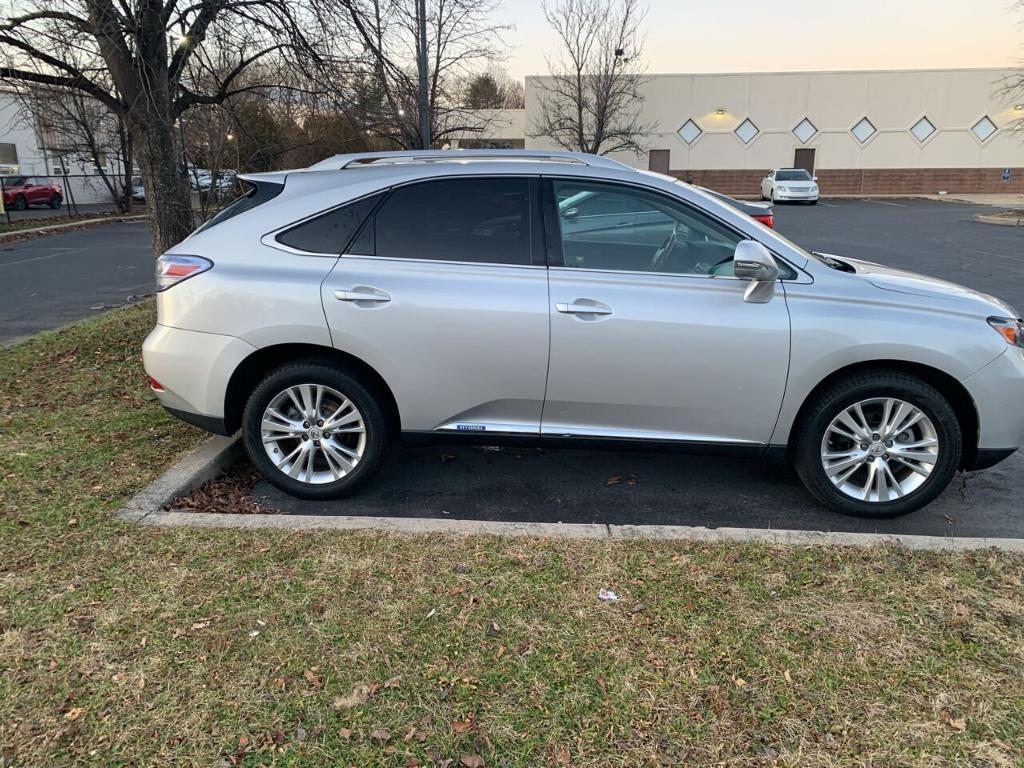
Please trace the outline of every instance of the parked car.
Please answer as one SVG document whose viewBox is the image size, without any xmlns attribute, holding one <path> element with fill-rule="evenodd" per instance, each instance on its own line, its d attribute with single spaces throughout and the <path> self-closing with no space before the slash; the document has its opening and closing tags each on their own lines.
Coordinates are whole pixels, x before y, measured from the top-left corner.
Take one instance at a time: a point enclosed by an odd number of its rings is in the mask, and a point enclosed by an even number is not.
<svg viewBox="0 0 1024 768">
<path fill-rule="evenodd" d="M 1017 311 L 998 299 L 948 283 L 859 260 L 811 254 L 700 189 L 591 155 L 532 151 L 428 152 L 339 155 L 304 170 L 243 176 L 251 190 L 157 260 L 158 323 L 144 343 L 144 366 L 163 406 L 183 419 L 220 435 L 241 431 L 249 456 L 270 483 L 301 498 L 326 499 L 353 493 L 374 475 L 394 439 L 587 446 L 632 444 L 742 456 L 788 457 L 814 498 L 840 512 L 879 517 L 909 513 L 936 498 L 959 469 L 983 469 L 1010 456 L 1024 441 L 1024 326 Z M 581 205 L 643 212 L 603 227 L 581 226 Z"/>
<path fill-rule="evenodd" d="M 145 203 L 146 199 L 146 194 L 142 178 L 139 176 L 134 176 L 131 181 L 131 191 L 133 202 Z"/>
<path fill-rule="evenodd" d="M 744 201 L 738 200 L 710 189 L 701 187 L 700 189 L 705 192 L 733 207 L 770 228 L 774 228 L 774 216 L 772 204 L 761 202 L 762 203 Z"/>
<path fill-rule="evenodd" d="M 761 198 L 773 202 L 796 201 L 814 204 L 818 202 L 820 193 L 816 178 L 804 169 L 784 168 L 770 171 L 761 183 Z"/>
<path fill-rule="evenodd" d="M 46 205 L 53 209 L 59 209 L 63 201 L 63 192 L 62 187 L 51 179 L 46 177 L 18 176 L 4 176 L 3 181 L 3 190 L 5 206 L 13 210 L 24 210 L 33 205 Z"/>
</svg>

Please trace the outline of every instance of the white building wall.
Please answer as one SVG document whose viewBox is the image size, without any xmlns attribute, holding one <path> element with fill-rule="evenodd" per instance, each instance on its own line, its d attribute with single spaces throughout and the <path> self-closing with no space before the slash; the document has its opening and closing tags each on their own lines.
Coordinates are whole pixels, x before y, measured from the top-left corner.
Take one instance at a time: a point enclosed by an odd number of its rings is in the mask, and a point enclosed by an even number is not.
<svg viewBox="0 0 1024 768">
<path fill-rule="evenodd" d="M 816 148 L 816 167 L 823 169 L 1003 168 L 1024 166 L 1024 135 L 1010 130 L 1015 121 L 1024 119 L 1024 109 L 1015 110 L 1013 100 L 997 93 L 1010 69 L 955 70 L 649 75 L 643 90 L 645 98 L 641 120 L 660 124 L 647 140 L 650 149 L 668 149 L 673 171 L 764 169 L 792 164 L 796 147 Z M 526 78 L 526 127 L 538 108 L 543 77 Z M 987 115 L 1000 130 L 984 143 L 971 134 L 972 126 Z M 937 131 L 922 144 L 910 132 L 911 126 L 926 115 Z M 862 144 L 849 131 L 865 115 L 878 131 Z M 733 131 L 748 117 L 760 131 L 748 145 L 740 141 Z M 690 118 L 703 130 L 698 140 L 688 145 L 676 132 Z M 804 144 L 791 131 L 806 116 L 819 130 Z M 554 148 L 549 140 L 526 137 L 527 148 Z M 647 156 L 618 158 L 646 168 Z"/>
</svg>

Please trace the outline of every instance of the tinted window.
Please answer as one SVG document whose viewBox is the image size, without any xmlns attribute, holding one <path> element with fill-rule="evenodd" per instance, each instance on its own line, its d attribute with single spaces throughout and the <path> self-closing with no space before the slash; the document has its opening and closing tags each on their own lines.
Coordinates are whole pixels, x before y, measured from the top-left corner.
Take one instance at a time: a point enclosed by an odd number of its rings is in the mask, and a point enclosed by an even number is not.
<svg viewBox="0 0 1024 768">
<path fill-rule="evenodd" d="M 475 178 L 441 180 L 401 187 L 393 191 L 375 216 L 375 254 L 382 257 L 426 259 L 525 265 L 531 263 L 530 234 L 529 178 Z M 366 238 L 360 234 L 360 245 L 366 246 Z"/>
<path fill-rule="evenodd" d="M 239 214 L 252 209 L 276 197 L 284 189 L 282 184 L 266 182 L 247 182 L 252 185 L 243 195 L 232 202 L 220 211 L 196 230 L 197 233 L 208 229 Z"/>
<path fill-rule="evenodd" d="M 708 275 L 731 275 L 732 259 L 736 244 L 745 238 L 700 211 L 667 197 L 633 188 L 587 182 L 554 181 L 555 200 L 561 201 L 557 205 L 564 266 L 575 268 Z M 612 216 L 590 217 L 579 215 L 578 209 L 565 203 L 583 197 L 596 206 L 602 199 L 623 212 Z"/>
<path fill-rule="evenodd" d="M 347 251 L 347 247 L 360 226 L 376 205 L 382 195 L 372 195 L 330 211 L 289 229 L 277 236 L 277 241 L 287 246 L 311 253 L 340 254 Z"/>
</svg>

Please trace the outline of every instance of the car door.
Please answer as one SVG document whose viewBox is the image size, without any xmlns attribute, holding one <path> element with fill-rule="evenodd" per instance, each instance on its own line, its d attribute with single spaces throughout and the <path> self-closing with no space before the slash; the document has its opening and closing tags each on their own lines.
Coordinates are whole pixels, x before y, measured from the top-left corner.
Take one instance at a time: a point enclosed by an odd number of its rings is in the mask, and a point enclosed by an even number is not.
<svg viewBox="0 0 1024 768">
<path fill-rule="evenodd" d="M 322 299 L 334 346 L 367 362 L 381 375 L 395 396 L 403 431 L 538 434 L 546 380 L 549 334 L 547 275 L 543 260 L 537 177 L 507 176 L 432 179 L 395 188 L 381 201 L 322 285 Z"/>
<path fill-rule="evenodd" d="M 789 317 L 782 290 L 766 304 L 746 303 L 743 295 L 749 283 L 731 276 L 733 250 L 746 237 L 707 213 L 659 192 L 626 185 L 554 178 L 548 197 L 588 191 L 598 194 L 631 195 L 661 213 L 662 242 L 651 244 L 652 215 L 637 230 L 636 242 L 616 250 L 617 246 L 578 240 L 571 231 L 563 231 L 556 206 L 548 205 L 551 313 L 551 355 L 541 434 L 549 436 L 615 437 L 753 445 L 768 443 L 784 394 L 789 358 Z"/>
<path fill-rule="evenodd" d="M 762 198 L 771 198 L 771 189 L 774 179 L 774 172 L 770 172 L 762 181 Z"/>
</svg>

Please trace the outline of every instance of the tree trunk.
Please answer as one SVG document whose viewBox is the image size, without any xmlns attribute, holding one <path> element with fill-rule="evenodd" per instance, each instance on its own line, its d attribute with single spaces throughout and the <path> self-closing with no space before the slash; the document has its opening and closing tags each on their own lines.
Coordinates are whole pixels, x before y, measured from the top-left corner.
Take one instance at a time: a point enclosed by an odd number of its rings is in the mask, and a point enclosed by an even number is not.
<svg viewBox="0 0 1024 768">
<path fill-rule="evenodd" d="M 131 119 L 127 121 L 139 168 L 144 183 L 149 214 L 148 221 L 155 253 L 159 255 L 185 238 L 194 228 L 191 199 L 179 159 L 179 150 L 174 137 L 173 124 L 168 116 L 149 116 L 145 121 Z"/>
</svg>

